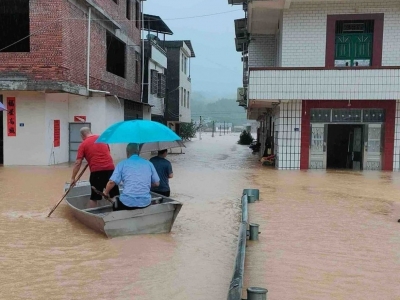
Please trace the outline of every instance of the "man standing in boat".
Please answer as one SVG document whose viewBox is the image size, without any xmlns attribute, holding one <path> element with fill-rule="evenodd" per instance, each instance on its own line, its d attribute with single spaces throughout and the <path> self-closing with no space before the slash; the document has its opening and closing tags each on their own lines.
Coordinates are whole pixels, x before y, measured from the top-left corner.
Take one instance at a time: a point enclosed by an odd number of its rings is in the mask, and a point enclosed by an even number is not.
<svg viewBox="0 0 400 300">
<path fill-rule="evenodd" d="M 81 167 L 84 158 L 87 160 L 91 174 L 89 179 L 91 186 L 94 186 L 98 190 L 103 190 L 105 187 L 115 168 L 111 155 L 109 145 L 102 143 L 95 143 L 95 142 L 99 136 L 92 133 L 89 127 L 82 127 L 80 130 L 81 137 L 83 141 L 79 147 L 71 178 L 71 184 L 75 183 L 75 178 Z M 97 201 L 101 200 L 102 196 L 97 194 L 92 190 L 90 199 L 88 205 L 89 208 L 97 207 Z M 110 192 L 113 197 L 119 195 L 119 189 L 116 184 Z"/>
<path fill-rule="evenodd" d="M 133 143 L 128 144 L 126 150 L 128 158 L 117 164 L 116 168 L 103 192 L 105 195 L 110 197 L 109 193 L 116 186 L 122 182 L 124 187 L 121 196 L 116 198 L 114 202 L 113 209 L 114 211 L 123 210 L 132 210 L 144 208 L 151 205 L 151 196 L 150 191 L 151 187 L 159 186 L 160 179 L 152 163 L 140 157 L 139 158 L 140 146 L 141 145 Z"/>
<path fill-rule="evenodd" d="M 157 187 L 152 188 L 152 191 L 161 195 L 168 197 L 170 197 L 170 192 L 169 179 L 173 178 L 173 172 L 171 163 L 166 158 L 168 152 L 167 149 L 163 149 L 165 150 L 158 151 L 158 156 L 156 156 L 150 159 L 150 161 L 154 166 L 160 178 L 160 185 Z"/>
</svg>

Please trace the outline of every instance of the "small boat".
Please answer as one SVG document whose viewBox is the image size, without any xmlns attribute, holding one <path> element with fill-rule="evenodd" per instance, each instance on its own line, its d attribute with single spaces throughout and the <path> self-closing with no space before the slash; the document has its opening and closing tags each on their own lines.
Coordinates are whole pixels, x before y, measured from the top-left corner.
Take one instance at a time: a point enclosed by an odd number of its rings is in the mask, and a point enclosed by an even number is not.
<svg viewBox="0 0 400 300">
<path fill-rule="evenodd" d="M 173 199 L 152 192 L 152 205 L 143 209 L 134 210 L 112 211 L 112 207 L 111 203 L 105 200 L 98 201 L 99 207 L 86 209 L 86 207 L 91 194 L 91 187 L 89 181 L 81 181 L 71 190 L 65 200 L 75 218 L 88 227 L 96 231 L 106 234 L 109 238 L 128 235 L 167 233 L 171 231 L 174 222 L 182 206 L 182 203 Z M 69 184 L 65 184 L 64 190 L 69 189 Z"/>
</svg>

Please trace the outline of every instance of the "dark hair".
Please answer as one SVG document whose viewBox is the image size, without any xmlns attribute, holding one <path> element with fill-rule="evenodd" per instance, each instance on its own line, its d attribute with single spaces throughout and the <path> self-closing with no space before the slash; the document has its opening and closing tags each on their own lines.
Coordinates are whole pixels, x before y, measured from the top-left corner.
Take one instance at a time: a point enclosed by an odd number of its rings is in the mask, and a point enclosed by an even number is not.
<svg viewBox="0 0 400 300">
<path fill-rule="evenodd" d="M 167 152 L 167 149 L 162 150 L 158 151 L 158 155 L 162 155 Z"/>
</svg>

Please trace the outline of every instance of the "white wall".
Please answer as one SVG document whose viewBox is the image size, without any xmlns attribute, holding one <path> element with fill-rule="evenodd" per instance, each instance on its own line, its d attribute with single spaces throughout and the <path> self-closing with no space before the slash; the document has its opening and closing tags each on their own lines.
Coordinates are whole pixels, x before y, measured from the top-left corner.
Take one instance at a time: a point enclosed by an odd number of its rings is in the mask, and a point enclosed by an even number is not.
<svg viewBox="0 0 400 300">
<path fill-rule="evenodd" d="M 164 98 L 159 98 L 158 99 L 157 94 L 151 94 L 151 87 L 149 83 L 148 94 L 148 103 L 153 106 L 151 109 L 151 114 L 160 115 L 164 115 Z M 149 61 L 149 68 L 148 73 L 149 75 L 148 82 L 151 83 L 151 69 L 156 70 L 160 73 L 164 73 L 165 69 L 157 64 L 156 63 L 156 62 L 151 59 Z"/>
<path fill-rule="evenodd" d="M 337 3 L 333 2 L 315 3 L 299 3 L 293 2 L 289 10 L 284 10 L 283 16 L 282 57 L 282 67 L 325 67 L 326 37 L 326 23 L 328 14 L 350 14 L 381 13 L 385 14 L 384 24 L 383 53 L 382 66 L 393 66 L 400 65 L 400 1 L 396 0 L 390 0 L 374 1 L 370 0 L 355 3 L 350 1 Z"/>
<path fill-rule="evenodd" d="M 276 35 L 252 35 L 250 43 L 248 48 L 249 56 L 249 67 L 271 67 L 275 66 L 276 52 Z"/>
<path fill-rule="evenodd" d="M 17 133 L 16 137 L 8 137 L 6 132 L 7 124 L 7 119 L 5 114 L 3 123 L 4 127 L 4 165 L 50 165 L 68 162 L 69 158 L 69 122 L 74 122 L 74 116 L 82 115 L 87 117 L 86 121 L 91 123 L 93 133 L 100 134 L 109 126 L 124 119 L 124 111 L 123 102 L 120 103 L 116 98 L 99 95 L 92 97 L 79 96 L 62 93 L 55 93 L 47 94 L 39 92 L 3 92 L 4 100 L 8 97 L 16 97 L 16 113 Z M 110 145 L 112 155 L 114 160 L 119 160 L 126 157 L 125 150 L 126 144 L 118 145 Z M 54 147 L 54 120 L 60 120 L 60 147 Z M 25 125 L 22 127 L 18 126 L 21 122 Z"/>
<path fill-rule="evenodd" d="M 183 96 L 180 91 L 179 106 L 179 113 L 180 115 L 179 120 L 180 122 L 187 123 L 191 122 L 191 94 L 192 96 L 191 87 L 191 81 L 188 80 L 189 75 L 188 71 L 186 74 L 182 69 L 182 59 L 180 59 L 180 73 L 179 77 L 180 79 L 179 86 L 186 90 L 186 96 L 188 91 L 189 91 L 189 107 L 182 105 L 182 98 Z M 181 48 L 180 55 L 180 57 L 182 57 L 182 53 L 186 55 L 188 50 L 190 54 L 190 51 L 184 42 L 184 46 L 185 47 Z M 189 60 L 190 58 L 188 56 L 188 63 L 189 65 Z"/>
<path fill-rule="evenodd" d="M 9 137 L 7 134 L 7 116 L 5 112 L 3 120 L 4 132 L 4 165 L 47 165 L 49 158 L 46 151 L 46 132 L 47 130 L 45 120 L 45 98 L 44 93 L 34 92 L 3 92 L 3 100 L 5 103 L 8 97 L 16 97 L 16 137 Z M 23 122 L 24 128 L 18 125 Z"/>
<path fill-rule="evenodd" d="M 61 163 L 68 162 L 69 158 L 69 130 L 68 121 L 69 123 L 68 114 L 68 94 L 62 93 L 58 94 L 45 94 L 45 148 L 46 156 L 48 159 L 47 164 L 52 165 Z M 54 120 L 60 120 L 60 147 L 54 147 Z"/>
<path fill-rule="evenodd" d="M 301 122 L 302 100 L 286 102 L 281 103 L 274 120 L 275 124 L 275 131 L 278 131 L 278 135 L 274 137 L 275 139 L 275 153 L 277 157 L 276 162 L 276 168 L 283 170 L 286 169 L 300 169 L 301 134 Z"/>
</svg>

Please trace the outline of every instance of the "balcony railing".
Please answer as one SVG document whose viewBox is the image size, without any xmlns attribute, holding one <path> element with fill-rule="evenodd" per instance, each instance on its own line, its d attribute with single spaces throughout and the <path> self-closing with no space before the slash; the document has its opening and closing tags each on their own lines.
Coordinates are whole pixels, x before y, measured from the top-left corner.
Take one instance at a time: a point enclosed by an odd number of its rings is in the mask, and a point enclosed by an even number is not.
<svg viewBox="0 0 400 300">
<path fill-rule="evenodd" d="M 249 99 L 270 100 L 293 100 L 298 99 L 311 100 L 389 100 L 400 99 L 400 67 L 365 68 L 361 67 L 355 68 L 337 68 L 333 69 L 319 68 L 250 68 L 249 91 Z"/>
</svg>

